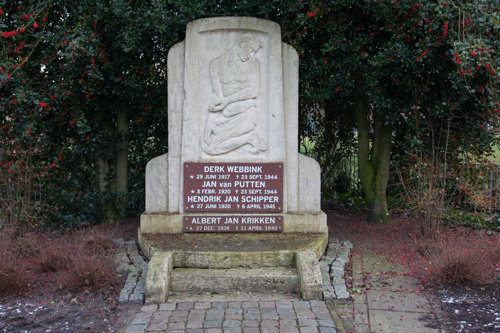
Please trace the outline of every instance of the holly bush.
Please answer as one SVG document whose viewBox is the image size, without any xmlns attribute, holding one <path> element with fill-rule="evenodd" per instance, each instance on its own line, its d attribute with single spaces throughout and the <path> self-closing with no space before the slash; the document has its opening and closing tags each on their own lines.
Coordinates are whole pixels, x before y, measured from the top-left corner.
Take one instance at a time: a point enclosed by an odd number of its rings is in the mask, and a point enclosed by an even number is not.
<svg viewBox="0 0 500 333">
<path fill-rule="evenodd" d="M 19 206 L 0 202 L 0 218 L 15 223 L 67 227 L 120 218 L 126 214 L 139 214 L 144 208 L 144 171 L 147 160 L 168 151 L 166 58 L 170 46 L 184 39 L 186 23 L 195 19 L 214 16 L 252 16 L 272 20 L 281 25 L 283 40 L 296 48 L 300 56 L 300 127 L 302 136 L 314 137 L 319 151 L 328 152 L 321 160 L 327 161 L 332 154 L 350 154 L 358 134 L 354 108 L 360 100 L 365 107 L 371 132 L 382 125 L 391 128 L 391 152 L 394 163 L 410 163 L 418 148 L 429 152 L 445 145 L 445 139 L 433 144 L 425 138 L 446 133 L 455 151 L 487 152 L 498 137 L 493 134 L 498 124 L 499 45 L 499 10 L 495 0 L 486 0 L 460 3 L 455 1 L 391 1 L 223 0 L 216 2 L 205 0 L 86 0 L 40 1 L 0 0 L 0 20 L 2 56 L 0 60 L 0 127 L 3 143 L 0 152 L 1 185 L 8 184 L 14 200 L 23 199 L 29 209 L 6 209 Z"/>
</svg>

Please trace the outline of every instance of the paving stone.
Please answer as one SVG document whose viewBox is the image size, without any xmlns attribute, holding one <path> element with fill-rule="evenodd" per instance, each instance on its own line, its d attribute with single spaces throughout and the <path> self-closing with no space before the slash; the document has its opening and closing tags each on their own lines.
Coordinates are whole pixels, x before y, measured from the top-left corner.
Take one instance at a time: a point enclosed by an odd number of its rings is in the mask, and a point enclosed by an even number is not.
<svg viewBox="0 0 500 333">
<path fill-rule="evenodd" d="M 135 293 L 130 296 L 129 301 L 130 303 L 143 304 L 144 304 L 144 300 L 145 294 L 143 293 Z"/>
<path fill-rule="evenodd" d="M 243 319 L 243 315 L 241 313 L 229 314 L 227 312 L 224 318 L 227 320 L 238 320 L 242 321 Z"/>
<path fill-rule="evenodd" d="M 276 301 L 276 305 L 277 309 L 279 307 L 292 307 L 293 305 L 294 304 L 290 301 Z"/>
<path fill-rule="evenodd" d="M 141 312 L 147 313 L 151 313 L 155 312 L 158 308 L 158 305 L 145 305 L 147 306 L 142 306 L 141 308 Z"/>
<path fill-rule="evenodd" d="M 243 313 L 243 309 L 241 308 L 227 308 L 225 311 L 226 314 L 241 314 Z"/>
<path fill-rule="evenodd" d="M 206 320 L 204 323 L 203 327 L 207 329 L 212 328 L 221 328 L 222 324 L 222 320 Z"/>
<path fill-rule="evenodd" d="M 310 326 L 314 326 L 314 327 L 318 326 L 318 324 L 317 320 L 308 318 L 299 318 L 298 320 L 300 328 L 301 327 Z"/>
<path fill-rule="evenodd" d="M 261 309 L 266 308 L 276 308 L 276 303 L 273 301 L 261 301 L 260 300 L 259 305 Z"/>
<path fill-rule="evenodd" d="M 261 319 L 264 320 L 278 320 L 279 317 L 276 311 L 272 312 L 264 313 L 261 314 Z"/>
<path fill-rule="evenodd" d="M 338 299 L 345 299 L 350 298 L 350 294 L 349 293 L 345 287 L 345 285 L 343 288 L 339 288 L 335 290 L 336 294 Z"/>
<path fill-rule="evenodd" d="M 313 300 L 309 301 L 309 302 L 312 308 L 313 307 L 322 307 L 327 308 L 326 303 L 323 301 L 316 300 Z"/>
<path fill-rule="evenodd" d="M 320 327 L 335 327 L 335 323 L 331 320 L 318 320 L 318 323 Z"/>
<path fill-rule="evenodd" d="M 184 309 L 193 309 L 194 307 L 194 303 L 192 302 L 179 302 L 181 303 L 177 303 L 177 309 L 183 310 Z"/>
<path fill-rule="evenodd" d="M 188 321 L 186 328 L 191 329 L 202 329 L 203 327 L 203 320 L 199 321 Z"/>
<path fill-rule="evenodd" d="M 242 323 L 242 321 L 240 320 L 225 320 L 222 324 L 223 328 L 229 328 L 240 327 Z"/>
<path fill-rule="evenodd" d="M 242 326 L 245 327 L 259 327 L 259 321 L 257 320 L 243 320 L 242 322 Z"/>
<path fill-rule="evenodd" d="M 285 326 L 296 327 L 297 325 L 297 323 L 295 319 L 280 319 L 279 322 L 279 326 L 281 327 Z"/>
<path fill-rule="evenodd" d="M 289 313 L 285 314 L 280 314 L 279 317 L 280 320 L 295 320 L 297 317 L 298 316 L 294 313 Z"/>
<path fill-rule="evenodd" d="M 293 301 L 293 304 L 294 308 L 310 308 L 310 303 L 307 301 Z"/>
<path fill-rule="evenodd" d="M 336 296 L 334 292 L 328 291 L 327 292 L 323 292 L 323 297 L 325 300 L 329 300 L 336 299 Z"/>
<path fill-rule="evenodd" d="M 206 316 L 202 315 L 194 314 L 195 315 L 190 314 L 187 319 L 189 321 L 204 321 L 205 317 Z"/>
<path fill-rule="evenodd" d="M 221 333 L 223 332 L 222 329 L 213 328 L 205 330 L 205 333 Z"/>
<path fill-rule="evenodd" d="M 259 306 L 258 302 L 254 301 L 246 301 L 242 302 L 242 303 L 241 307 L 245 309 L 246 308 L 259 308 Z"/>
<path fill-rule="evenodd" d="M 316 319 L 319 320 L 331 320 L 331 316 L 330 316 L 329 312 L 325 313 L 316 313 Z"/>
<path fill-rule="evenodd" d="M 314 306 L 310 309 L 312 309 L 313 313 L 317 314 L 320 313 L 329 313 L 329 311 L 327 307 L 326 306 L 324 307 L 316 307 Z"/>
<path fill-rule="evenodd" d="M 208 320 L 222 320 L 225 314 L 224 309 L 209 309 L 206 311 L 206 315 L 205 319 Z"/>
<path fill-rule="evenodd" d="M 330 276 L 337 277 L 343 277 L 345 272 L 343 267 L 332 266 L 330 272 Z"/>
<path fill-rule="evenodd" d="M 316 327 L 308 326 L 306 327 L 300 327 L 299 329 L 300 333 L 318 333 L 318 328 Z"/>
<path fill-rule="evenodd" d="M 162 311 L 171 310 L 175 310 L 176 308 L 176 303 L 164 303 L 159 305 L 159 310 Z"/>
<path fill-rule="evenodd" d="M 133 325 L 143 325 L 147 324 L 150 320 L 151 318 L 151 314 L 147 313 L 140 313 L 136 315 L 135 315 L 131 323 Z"/>
<path fill-rule="evenodd" d="M 185 323 L 183 322 L 172 322 L 168 324 L 168 330 L 184 330 L 185 328 Z"/>
<path fill-rule="evenodd" d="M 122 291 L 120 294 L 120 296 L 118 302 L 121 303 L 128 303 L 130 294 L 126 292 Z"/>
<path fill-rule="evenodd" d="M 280 326 L 280 333 L 299 333 L 299 328 L 298 328 L 294 326 Z"/>
<path fill-rule="evenodd" d="M 169 322 L 183 322 L 187 321 L 188 317 L 188 315 L 186 314 L 184 315 L 171 315 L 169 319 Z"/>
<path fill-rule="evenodd" d="M 310 308 L 298 308 L 294 310 L 297 314 L 297 316 L 304 316 L 302 315 L 315 316 Z"/>
<path fill-rule="evenodd" d="M 193 310 L 189 310 L 189 316 L 194 315 L 202 315 L 204 316 L 206 312 L 206 309 L 191 309 Z"/>
<path fill-rule="evenodd" d="M 351 249 L 354 247 L 352 243 L 348 240 L 344 241 L 343 241 L 342 245 Z"/>
<path fill-rule="evenodd" d="M 197 309 L 207 309 L 211 308 L 212 304 L 211 306 L 210 302 L 197 302 L 194 304 L 194 308 Z"/>
<path fill-rule="evenodd" d="M 172 310 L 171 316 L 182 316 L 187 315 L 185 316 L 189 315 L 189 311 L 187 310 L 174 310 L 173 312 Z"/>
<path fill-rule="evenodd" d="M 242 328 L 240 327 L 237 327 L 233 328 L 224 328 L 223 331 L 225 333 L 240 333 L 242 332 Z"/>
<path fill-rule="evenodd" d="M 267 327 L 278 327 L 279 325 L 278 321 L 276 320 L 262 320 L 261 322 L 261 326 L 262 328 Z"/>
<path fill-rule="evenodd" d="M 267 307 L 265 308 L 261 308 L 259 309 L 262 314 L 267 313 L 277 313 L 276 309 L 271 307 Z"/>
<path fill-rule="evenodd" d="M 277 327 L 262 327 L 261 329 L 261 333 L 279 333 L 279 328 Z"/>
<path fill-rule="evenodd" d="M 162 321 L 164 322 L 160 322 L 152 324 L 151 324 L 148 326 L 146 331 L 149 332 L 156 332 L 160 331 L 162 332 L 167 329 L 167 325 L 168 326 L 166 321 Z"/>
<path fill-rule="evenodd" d="M 155 319 L 163 320 L 167 321 L 170 316 L 171 316 L 172 312 L 173 311 L 155 311 L 152 315 L 152 317 L 150 318 L 157 320 Z"/>
<path fill-rule="evenodd" d="M 295 313 L 294 309 L 291 307 L 277 307 L 276 310 L 278 314 L 286 314 Z"/>
<path fill-rule="evenodd" d="M 320 260 L 320 262 L 326 262 L 324 263 L 331 264 L 336 258 L 335 254 L 334 256 L 329 256 L 328 254 L 323 256 L 322 256 Z"/>
<path fill-rule="evenodd" d="M 224 315 L 226 311 L 224 308 L 211 308 L 206 310 L 206 315 Z"/>
<path fill-rule="evenodd" d="M 185 333 L 204 333 L 204 330 L 202 329 L 191 329 L 187 328 L 185 331 Z"/>
<path fill-rule="evenodd" d="M 261 316 L 259 312 L 248 312 L 243 314 L 243 318 L 246 320 L 260 320 L 261 318 Z"/>
<path fill-rule="evenodd" d="M 212 303 L 212 308 L 228 308 L 229 304 L 229 302 L 225 301 L 216 301 Z M 239 303 L 237 302 L 236 302 L 234 303 Z"/>
<path fill-rule="evenodd" d="M 337 330 L 335 328 L 331 327 L 319 327 L 319 333 L 337 333 Z"/>
<path fill-rule="evenodd" d="M 260 333 L 260 329 L 257 327 L 243 327 L 243 333 Z"/>
</svg>

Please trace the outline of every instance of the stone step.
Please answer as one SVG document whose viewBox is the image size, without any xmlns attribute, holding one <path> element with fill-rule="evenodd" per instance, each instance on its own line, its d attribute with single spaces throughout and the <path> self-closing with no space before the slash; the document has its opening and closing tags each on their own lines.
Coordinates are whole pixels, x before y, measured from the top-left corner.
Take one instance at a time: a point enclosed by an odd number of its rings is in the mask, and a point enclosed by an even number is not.
<svg viewBox="0 0 500 333">
<path fill-rule="evenodd" d="M 212 293 L 210 292 L 202 293 L 174 292 L 170 292 L 168 299 L 168 302 L 178 303 L 203 302 L 209 303 L 220 302 L 226 302 L 263 301 L 295 301 L 301 300 L 300 294 L 296 293 L 260 292 L 240 292 L 218 293 Z"/>
<path fill-rule="evenodd" d="M 173 269 L 170 276 L 170 292 L 217 293 L 242 292 L 267 292 L 290 293 L 298 293 L 300 289 L 298 273 L 295 268 L 291 268 L 274 267 L 272 268 L 248 269 L 248 268 L 214 269 L 180 268 Z"/>
<path fill-rule="evenodd" d="M 224 269 L 244 267 L 254 269 L 262 267 L 288 267 L 295 266 L 296 262 L 295 256 L 298 251 L 310 250 L 314 252 L 318 260 L 324 253 L 328 239 L 328 234 L 194 234 L 182 234 L 178 235 L 164 234 L 157 234 L 151 235 L 143 234 L 139 233 L 139 242 L 144 253 L 150 260 L 156 252 L 169 252 L 173 254 L 173 267 L 215 269 Z"/>
</svg>

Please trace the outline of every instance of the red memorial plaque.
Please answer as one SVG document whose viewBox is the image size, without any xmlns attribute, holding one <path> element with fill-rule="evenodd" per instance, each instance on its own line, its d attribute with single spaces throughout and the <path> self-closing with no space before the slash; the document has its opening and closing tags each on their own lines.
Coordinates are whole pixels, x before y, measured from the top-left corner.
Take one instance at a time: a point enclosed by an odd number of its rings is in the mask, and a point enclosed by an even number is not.
<svg viewBox="0 0 500 333">
<path fill-rule="evenodd" d="M 283 212 L 283 163 L 196 163 L 184 162 L 184 212 Z"/>
<path fill-rule="evenodd" d="M 188 233 L 192 232 L 199 233 L 242 232 L 274 232 L 279 233 L 283 232 L 283 216 L 225 216 L 227 215 L 221 216 L 196 216 L 192 215 L 190 216 L 184 216 L 183 225 L 183 232 Z"/>
</svg>

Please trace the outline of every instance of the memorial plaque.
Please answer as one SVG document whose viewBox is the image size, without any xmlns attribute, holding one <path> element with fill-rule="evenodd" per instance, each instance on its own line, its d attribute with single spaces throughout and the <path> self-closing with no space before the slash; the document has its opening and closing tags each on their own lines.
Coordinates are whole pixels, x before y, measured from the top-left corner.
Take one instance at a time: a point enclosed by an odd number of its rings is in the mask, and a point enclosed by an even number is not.
<svg viewBox="0 0 500 333">
<path fill-rule="evenodd" d="M 217 233 L 226 232 L 274 232 L 279 233 L 283 232 L 283 216 L 225 216 L 196 216 L 185 216 L 183 222 L 183 231 L 187 233 L 191 232 L 204 233 L 209 233 L 213 232 Z"/>
<path fill-rule="evenodd" d="M 197 163 L 185 162 L 184 167 L 184 212 L 283 212 L 283 163 Z"/>
</svg>

